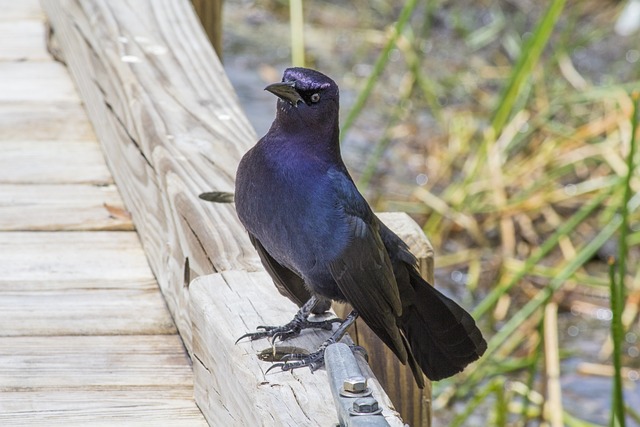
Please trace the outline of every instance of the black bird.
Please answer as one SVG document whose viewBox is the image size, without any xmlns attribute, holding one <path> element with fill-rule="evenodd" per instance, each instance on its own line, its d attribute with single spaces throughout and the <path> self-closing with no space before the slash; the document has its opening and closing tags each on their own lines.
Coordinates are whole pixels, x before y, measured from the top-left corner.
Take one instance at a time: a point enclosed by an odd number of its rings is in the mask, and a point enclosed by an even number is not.
<svg viewBox="0 0 640 427">
<path fill-rule="evenodd" d="M 281 82 L 267 86 L 266 90 L 278 96 L 276 118 L 265 136 L 244 155 L 238 167 L 235 196 L 237 212 L 264 264 L 280 292 L 302 307 L 290 323 L 281 327 L 259 327 L 263 330 L 240 337 L 285 339 L 308 327 L 330 327 L 327 322 L 308 322 L 309 313 L 321 313 L 329 309 L 331 300 L 350 302 L 354 310 L 319 351 L 308 356 L 292 355 L 291 360 L 276 365 L 285 370 L 307 365 L 314 369 L 323 364 L 324 347 L 342 338 L 349 325 L 360 316 L 404 364 L 409 363 L 419 387 L 424 387 L 423 371 L 430 380 L 443 379 L 459 372 L 485 352 L 486 344 L 472 317 L 461 307 L 428 284 L 418 273 L 416 260 L 404 242 L 378 219 L 357 189 L 342 160 L 339 145 L 339 89 L 334 81 L 318 71 L 302 68 L 288 68 Z"/>
</svg>

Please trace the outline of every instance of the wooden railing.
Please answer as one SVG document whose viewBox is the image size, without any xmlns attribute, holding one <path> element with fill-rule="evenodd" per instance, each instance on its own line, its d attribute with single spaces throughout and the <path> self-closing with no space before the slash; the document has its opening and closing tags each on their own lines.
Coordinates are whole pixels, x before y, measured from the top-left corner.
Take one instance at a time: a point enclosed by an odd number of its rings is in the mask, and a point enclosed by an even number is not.
<svg viewBox="0 0 640 427">
<path fill-rule="evenodd" d="M 116 183 L 135 224 L 148 259 L 193 362 L 196 401 L 211 425 L 331 425 L 337 421 L 325 371 L 263 374 L 270 365 L 257 357 L 260 352 L 272 349 L 266 340 L 233 344 L 239 336 L 261 324 L 276 324 L 288 321 L 297 308 L 278 293 L 260 263 L 230 203 L 204 203 L 197 195 L 207 191 L 233 192 L 236 167 L 242 155 L 257 139 L 240 106 L 222 67 L 187 0 L 41 0 L 53 33 L 56 54 L 67 64 L 104 151 Z M 411 243 L 424 266 L 432 272 L 432 253 L 424 234 L 405 214 L 381 215 L 382 219 Z M 403 425 L 380 384 L 366 366 L 366 376 L 377 400 L 385 407 L 385 417 L 392 426 Z M 313 350 L 328 336 L 325 331 L 304 334 L 283 344 Z M 392 366 L 390 380 L 397 383 L 395 359 L 380 359 L 379 341 L 369 348 L 377 363 Z M 402 404 L 417 408 L 428 408 L 428 395 L 419 394 L 415 402 L 410 399 Z"/>
</svg>

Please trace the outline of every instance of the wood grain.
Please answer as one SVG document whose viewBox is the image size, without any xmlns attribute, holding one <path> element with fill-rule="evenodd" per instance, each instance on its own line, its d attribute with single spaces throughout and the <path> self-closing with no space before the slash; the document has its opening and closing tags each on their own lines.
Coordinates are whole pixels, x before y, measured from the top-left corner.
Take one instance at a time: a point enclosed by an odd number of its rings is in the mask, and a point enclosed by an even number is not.
<svg viewBox="0 0 640 427">
<path fill-rule="evenodd" d="M 0 246 L 3 256 L 0 262 L 0 336 L 128 334 L 172 334 L 176 332 L 173 322 L 162 297 L 154 283 L 135 233 L 84 233 L 80 232 L 32 233 L 0 233 Z"/>
<path fill-rule="evenodd" d="M 135 232 L 0 232 L 0 272 L 0 289 L 7 284 L 12 286 L 20 282 L 88 282 L 92 281 L 130 283 L 145 283 L 153 279 L 153 275 L 146 261 L 145 256 Z"/>
<path fill-rule="evenodd" d="M 193 400 L 192 372 L 188 357 L 135 233 L 131 222 L 113 182 L 92 129 L 66 68 L 52 61 L 45 49 L 43 14 L 37 0 L 12 1 L 0 0 L 0 189 L 0 361 L 0 426 L 168 425 L 197 426 L 207 425 Z"/>
<path fill-rule="evenodd" d="M 90 141 L 17 141 L 0 141 L 0 150 L 2 154 L 0 158 L 0 184 L 59 184 L 74 183 L 97 184 L 109 184 L 113 182 L 98 144 Z"/>
<path fill-rule="evenodd" d="M 0 291 L 0 336 L 95 335 L 131 335 L 142 334 L 153 335 L 176 334 L 176 329 L 162 297 L 157 289 L 147 290 L 100 288 L 96 289 L 87 284 L 85 288 L 48 290 L 25 286 L 19 291 Z"/>
<path fill-rule="evenodd" d="M 34 185 L 0 184 L 0 231 L 49 231 L 72 230 L 80 231 L 99 230 L 110 230 L 129 231 L 133 230 L 133 224 L 114 185 L 94 185 L 74 184 L 52 185 Z"/>
<path fill-rule="evenodd" d="M 83 108 L 79 102 L 11 102 L 9 103 L 0 103 L 0 141 L 7 144 L 10 140 L 14 145 L 17 141 L 57 141 L 61 143 L 82 141 L 98 147 L 93 129 Z M 34 155 L 38 151 L 32 151 Z"/>
<path fill-rule="evenodd" d="M 188 258 L 191 277 L 229 269 L 258 270 L 259 263 L 231 205 L 204 203 L 196 196 L 205 191 L 232 191 L 236 166 L 242 154 L 256 139 L 218 60 L 201 29 L 189 3 L 185 1 L 111 1 L 43 1 L 44 7 L 103 147 L 116 182 L 140 235 L 151 265 L 186 344 L 190 348 L 191 322 L 188 316 L 188 293 L 184 281 L 185 264 Z"/>
<path fill-rule="evenodd" d="M 37 19 L 42 20 L 44 17 L 38 0 L 22 0 L 18 2 L 11 0 L 0 0 L 0 10 L 2 10 L 2 14 L 0 14 L 0 20 L 12 21 L 20 19 Z"/>
<path fill-rule="evenodd" d="M 185 351 L 177 335 L 136 335 L 130 336 L 68 336 L 46 337 L 0 337 L 0 358 L 3 362 L 0 368 L 0 425 L 6 425 L 103 425 L 107 424 L 200 426 L 206 425 L 201 413 L 193 403 L 192 374 Z"/>
<path fill-rule="evenodd" d="M 0 392 L 55 389 L 60 390 L 79 389 L 84 390 L 117 390 L 143 388 L 149 390 L 158 389 L 191 388 L 193 383 L 191 370 L 184 350 L 177 335 L 126 335 L 116 336 L 0 337 L 0 357 L 3 362 L 0 366 Z"/>
<path fill-rule="evenodd" d="M 18 392 L 4 391 L 0 393 L 0 425 L 15 426 L 43 426 L 60 425 L 78 427 L 90 426 L 123 425 L 130 427 L 141 427 L 169 425 L 178 427 L 207 426 L 206 422 L 193 402 L 191 387 L 174 387 L 170 389 L 132 390 L 81 390 L 77 389 L 36 391 L 22 390 Z"/>
<path fill-rule="evenodd" d="M 223 24 L 222 19 L 222 12 L 223 0 L 191 0 L 197 15 L 208 38 L 215 50 L 221 60 L 223 51 L 222 40 L 223 33 L 222 28 Z"/>
<path fill-rule="evenodd" d="M 19 102 L 70 102 L 79 103 L 80 101 L 72 82 L 68 78 L 67 71 L 63 65 L 52 61 L 26 61 L 22 62 L 0 61 L 0 74 L 4 78 L 0 79 L 0 103 Z"/>
<path fill-rule="evenodd" d="M 0 19 L 0 46 L 0 60 L 22 61 L 29 60 L 41 60 L 48 59 L 49 57 L 45 47 L 45 38 L 44 27 L 41 20 L 17 20 L 5 21 Z"/>
</svg>

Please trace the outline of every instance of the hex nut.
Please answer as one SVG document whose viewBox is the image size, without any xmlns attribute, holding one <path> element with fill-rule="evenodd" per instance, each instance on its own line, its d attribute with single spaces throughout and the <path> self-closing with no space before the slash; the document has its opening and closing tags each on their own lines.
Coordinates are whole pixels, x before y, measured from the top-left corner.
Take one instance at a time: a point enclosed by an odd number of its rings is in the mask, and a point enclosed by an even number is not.
<svg viewBox="0 0 640 427">
<path fill-rule="evenodd" d="M 359 376 L 350 377 L 345 379 L 343 383 L 343 389 L 348 392 L 353 393 L 360 393 L 364 392 L 367 388 L 367 381 L 365 377 Z"/>
<path fill-rule="evenodd" d="M 376 399 L 372 397 L 365 397 L 356 399 L 353 403 L 353 411 L 360 414 L 371 414 L 376 412 L 379 410 L 378 403 Z"/>
</svg>

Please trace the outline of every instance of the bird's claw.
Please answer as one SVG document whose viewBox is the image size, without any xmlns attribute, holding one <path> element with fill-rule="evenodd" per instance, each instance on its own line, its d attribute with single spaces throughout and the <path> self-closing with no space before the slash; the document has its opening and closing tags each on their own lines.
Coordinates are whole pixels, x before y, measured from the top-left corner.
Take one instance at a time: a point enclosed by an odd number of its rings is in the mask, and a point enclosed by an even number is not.
<svg viewBox="0 0 640 427">
<path fill-rule="evenodd" d="M 282 326 L 271 326 L 261 325 L 256 327 L 259 331 L 247 333 L 236 340 L 236 344 L 244 338 L 248 338 L 252 341 L 264 338 L 271 338 L 272 345 L 273 344 L 278 341 L 283 341 L 296 336 L 304 329 L 312 328 L 317 329 L 332 330 L 333 323 L 340 323 L 343 321 L 337 317 L 322 321 L 312 321 L 297 319 L 293 320 L 287 324 Z"/>
<path fill-rule="evenodd" d="M 300 353 L 284 355 L 281 359 L 285 362 L 275 363 L 265 371 L 265 375 L 275 369 L 279 368 L 283 371 L 292 371 L 299 368 L 306 367 L 310 368 L 312 373 L 324 365 L 324 347 L 319 350 L 310 354 L 298 354 Z"/>
<path fill-rule="evenodd" d="M 352 311 L 347 318 L 333 333 L 328 339 L 321 344 L 316 352 L 309 354 L 295 353 L 293 352 L 280 357 L 279 362 L 272 365 L 265 373 L 265 375 L 271 371 L 278 368 L 282 371 L 291 371 L 303 367 L 309 367 L 312 372 L 316 370 L 324 365 L 324 354 L 327 347 L 339 341 L 344 335 L 347 328 L 354 322 L 357 317 L 357 312 Z M 366 353 L 360 346 L 353 346 L 351 351 L 363 352 L 366 358 Z M 331 319 L 325 322 L 332 323 L 337 319 Z"/>
<path fill-rule="evenodd" d="M 250 333 L 246 333 L 238 338 L 235 342 L 235 344 L 236 344 L 245 338 L 250 338 L 251 341 L 267 337 L 268 335 L 264 332 L 254 332 Z"/>
<path fill-rule="evenodd" d="M 271 338 L 271 342 L 274 343 L 278 340 L 283 341 L 299 334 L 301 329 L 295 326 L 290 326 L 291 323 L 280 327 L 266 326 L 258 326 L 257 329 L 262 329 L 259 331 L 246 333 L 236 340 L 236 344 L 244 338 L 248 338 L 252 341 L 265 338 Z"/>
</svg>

